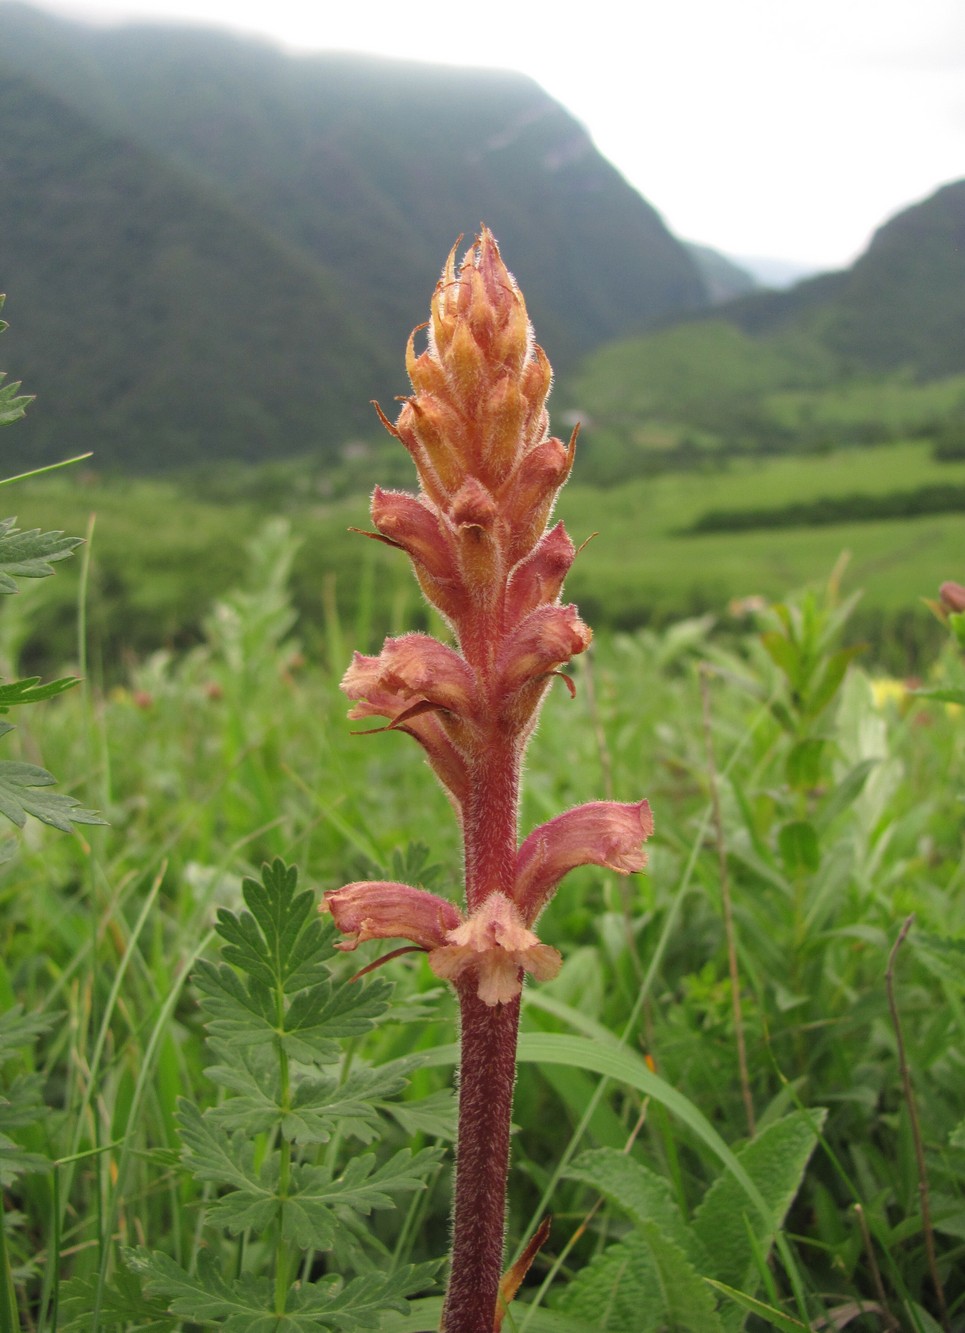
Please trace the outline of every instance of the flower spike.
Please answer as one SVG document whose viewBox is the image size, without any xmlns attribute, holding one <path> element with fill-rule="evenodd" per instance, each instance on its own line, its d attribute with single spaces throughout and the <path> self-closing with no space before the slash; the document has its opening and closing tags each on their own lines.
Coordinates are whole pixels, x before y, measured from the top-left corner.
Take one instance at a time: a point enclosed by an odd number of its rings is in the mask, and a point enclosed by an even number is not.
<svg viewBox="0 0 965 1333">
<path fill-rule="evenodd" d="M 342 682 L 353 719 L 376 718 L 416 739 L 456 810 L 464 843 L 465 907 L 416 887 L 387 881 L 362 881 L 325 893 L 323 906 L 345 937 L 340 947 L 347 952 L 372 939 L 397 938 L 426 953 L 431 972 L 455 986 L 461 1015 L 460 1109 L 451 1275 L 441 1333 L 493 1333 L 502 1265 L 505 1189 L 520 999 L 525 977 L 550 981 L 563 965 L 558 951 L 541 942 L 532 927 L 566 872 L 590 863 L 624 874 L 642 869 L 653 824 L 648 803 L 593 802 L 552 819 L 518 843 L 518 814 L 521 765 L 549 685 L 565 665 L 589 647 L 593 635 L 574 606 L 561 604 L 563 582 L 578 553 L 562 522 L 548 528 L 556 499 L 574 463 L 576 430 L 567 445 L 550 434 L 546 403 L 553 377 L 549 361 L 534 339 L 522 293 L 504 264 L 493 234 L 485 226 L 458 266 L 454 246 L 432 296 L 429 322 L 414 331 L 405 353 L 412 389 L 393 424 L 377 409 L 384 426 L 409 452 L 418 476 L 418 493 L 375 489 L 371 505 L 373 536 L 407 556 L 425 596 L 453 630 L 452 645 L 417 632 L 386 640 L 378 656 L 355 654 Z"/>
</svg>

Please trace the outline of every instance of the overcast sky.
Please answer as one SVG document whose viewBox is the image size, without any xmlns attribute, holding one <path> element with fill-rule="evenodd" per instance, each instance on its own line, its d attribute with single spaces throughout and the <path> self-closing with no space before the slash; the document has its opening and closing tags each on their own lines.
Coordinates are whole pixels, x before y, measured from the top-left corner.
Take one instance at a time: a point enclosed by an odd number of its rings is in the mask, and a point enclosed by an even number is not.
<svg viewBox="0 0 965 1333">
<path fill-rule="evenodd" d="M 675 233 L 736 255 L 777 257 L 823 268 L 845 266 L 863 249 L 879 222 L 949 181 L 965 177 L 965 4 L 960 0 L 640 0 L 475 0 L 470 5 L 414 0 L 40 0 L 41 6 L 79 18 L 166 17 L 261 35 L 295 52 L 342 48 L 437 62 L 508 67 L 528 73 L 584 123 L 600 149 L 659 211 Z"/>
</svg>

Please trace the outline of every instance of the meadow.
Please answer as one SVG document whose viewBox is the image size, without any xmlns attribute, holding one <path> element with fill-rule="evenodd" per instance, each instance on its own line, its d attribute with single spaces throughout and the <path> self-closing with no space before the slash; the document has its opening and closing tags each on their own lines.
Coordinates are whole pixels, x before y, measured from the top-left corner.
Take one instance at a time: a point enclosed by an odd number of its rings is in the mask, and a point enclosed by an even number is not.
<svg viewBox="0 0 965 1333">
<path fill-rule="evenodd" d="M 587 658 L 573 665 L 576 694 L 553 692 L 529 754 L 523 830 L 582 799 L 648 797 L 657 820 L 647 873 L 624 880 L 594 868 L 572 873 L 540 928 L 566 960 L 558 979 L 526 989 L 511 1178 L 510 1255 L 548 1212 L 554 1228 L 503 1328 L 538 1330 L 916 1329 L 956 1328 L 965 1314 L 965 1103 L 962 1064 L 965 1011 L 962 809 L 965 726 L 957 705 L 916 696 L 847 644 L 855 600 L 836 576 L 721 628 L 704 615 L 631 632 L 604 629 Z M 220 1021 L 202 959 L 239 958 L 213 932 L 217 909 L 240 911 L 243 879 L 281 857 L 312 895 L 359 877 L 403 878 L 452 893 L 461 877 L 459 842 L 446 800 L 405 736 L 354 736 L 337 683 L 354 645 L 370 649 L 382 618 L 375 595 L 346 617 L 339 597 L 306 629 L 295 604 L 300 541 L 285 521 L 255 526 L 222 571 L 235 581 L 200 614 L 194 646 L 134 656 L 101 687 L 96 677 L 33 710 L 7 739 L 8 754 L 50 768 L 69 792 L 109 821 L 63 834 L 32 821 L 7 840 L 1 874 L 4 1098 L 0 1111 L 7 1262 L 0 1329 L 378 1328 L 415 1333 L 438 1323 L 440 1301 L 424 1268 L 446 1251 L 455 1003 L 416 954 L 392 965 L 392 1007 L 344 1041 L 334 1087 L 383 1078 L 371 1103 L 309 1150 L 313 1168 L 341 1181 L 364 1150 L 384 1173 L 412 1146 L 423 1174 L 367 1194 L 354 1221 L 342 1200 L 340 1241 L 297 1226 L 287 1240 L 296 1289 L 340 1271 L 369 1291 L 386 1274 L 407 1275 L 411 1312 L 355 1316 L 312 1309 L 268 1322 L 214 1294 L 217 1273 L 248 1293 L 273 1262 L 268 1233 L 225 1210 L 237 1181 L 212 1166 L 198 1113 L 251 1115 L 227 1039 L 205 1049 L 205 1028 Z M 577 539 L 599 526 L 579 578 L 630 576 L 629 492 L 592 495 L 573 487 L 566 506 Z M 682 480 L 653 482 L 638 542 L 668 544 L 685 508 Z M 196 508 L 172 504 L 169 537 L 207 583 Z M 114 510 L 101 504 L 92 544 L 74 565 L 74 599 L 93 601 L 98 547 Z M 962 688 L 961 654 L 949 643 L 922 670 L 931 685 Z M 16 674 L 25 613 L 5 621 L 5 673 Z M 908 576 L 899 559 L 883 570 L 880 597 L 899 572 L 923 593 L 934 594 L 935 571 Z M 725 589 L 769 592 L 788 567 L 746 566 L 758 579 Z M 264 1130 L 251 1139 L 262 1168 L 279 1144 Z M 410 621 L 412 597 L 392 593 L 389 620 Z M 360 962 L 335 955 L 325 965 L 343 982 Z M 143 485 L 125 511 L 134 545 Z M 784 484 L 804 486 L 802 462 L 791 460 Z M 49 496 L 70 528 L 60 481 Z M 238 509 L 216 530 L 224 544 Z M 920 450 L 894 455 L 920 468 Z M 688 577 L 660 559 L 666 579 Z"/>
<path fill-rule="evenodd" d="M 855 495 L 870 504 L 893 495 L 945 489 L 952 495 L 965 484 L 965 460 L 936 461 L 932 441 L 919 437 L 871 446 L 760 457 L 721 457 L 701 469 L 626 476 L 617 487 L 590 486 L 579 480 L 583 461 L 597 448 L 592 432 L 558 508 L 577 544 L 587 543 L 568 581 L 569 594 L 598 627 L 625 630 L 666 625 L 686 615 L 708 614 L 737 630 L 746 598 L 774 599 L 825 579 L 843 556 L 848 560 L 846 586 L 863 594 L 848 633 L 870 645 L 872 660 L 898 674 L 916 673 L 936 652 L 942 635 L 920 600 L 935 593 L 936 581 L 961 574 L 965 516 L 960 505 L 945 512 L 898 518 L 868 516 L 824 524 L 701 532 L 690 530 L 711 510 L 730 514 Z M 255 467 L 235 466 L 165 478 L 117 478 L 82 467 L 32 481 L 21 512 L 22 523 L 89 535 L 89 567 L 83 591 L 88 667 L 98 679 L 121 683 L 125 661 L 164 648 L 180 649 L 197 642 L 211 600 L 235 585 L 245 570 L 245 543 L 275 513 L 284 513 L 301 543 L 293 558 L 291 589 L 304 639 L 322 654 L 333 616 L 350 627 L 355 645 L 372 651 L 384 632 L 422 624 L 427 613 L 407 572 L 389 551 L 348 535 L 348 528 L 370 528 L 366 501 L 372 484 L 408 486 L 408 461 L 400 450 L 362 444 L 358 455 L 335 470 L 310 457 Z M 53 671 L 76 656 L 78 580 L 69 570 L 7 610 L 8 630 L 31 668 Z"/>
</svg>

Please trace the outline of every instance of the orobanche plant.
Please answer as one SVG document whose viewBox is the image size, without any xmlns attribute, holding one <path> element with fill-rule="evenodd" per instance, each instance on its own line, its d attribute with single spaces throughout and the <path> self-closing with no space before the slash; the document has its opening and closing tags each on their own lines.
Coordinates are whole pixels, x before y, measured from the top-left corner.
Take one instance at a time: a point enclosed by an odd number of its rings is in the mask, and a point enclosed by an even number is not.
<svg viewBox="0 0 965 1333">
<path fill-rule="evenodd" d="M 561 585 L 577 553 L 562 523 L 547 527 L 556 498 L 570 471 L 576 447 L 549 435 L 545 404 L 552 380 L 549 361 L 534 339 L 523 297 L 485 228 L 456 271 L 454 248 L 433 296 L 425 350 L 417 354 L 414 331 L 406 355 L 413 390 L 394 425 L 381 419 L 412 456 L 421 483 L 418 495 L 376 488 L 372 501 L 373 537 L 407 553 L 424 594 L 453 629 L 454 647 L 419 632 L 388 639 L 377 657 L 356 654 L 342 682 L 354 719 L 377 717 L 417 739 L 454 806 L 464 840 L 464 905 L 407 884 L 363 880 L 325 894 L 324 903 L 350 950 L 373 938 L 401 938 L 427 953 L 431 971 L 456 987 L 461 1015 L 458 1134 L 451 1266 L 442 1324 L 445 1333 L 492 1333 L 523 1274 L 514 1269 L 501 1283 L 510 1131 L 521 992 L 525 972 L 540 981 L 555 976 L 562 961 L 556 950 L 540 942 L 533 928 L 563 876 L 576 866 L 594 864 L 623 873 L 641 870 L 652 821 L 647 801 L 589 803 L 554 818 L 518 842 L 520 768 L 546 692 L 557 678 L 573 689 L 561 668 L 590 644 L 591 632 L 573 605 L 560 604 Z"/>
</svg>

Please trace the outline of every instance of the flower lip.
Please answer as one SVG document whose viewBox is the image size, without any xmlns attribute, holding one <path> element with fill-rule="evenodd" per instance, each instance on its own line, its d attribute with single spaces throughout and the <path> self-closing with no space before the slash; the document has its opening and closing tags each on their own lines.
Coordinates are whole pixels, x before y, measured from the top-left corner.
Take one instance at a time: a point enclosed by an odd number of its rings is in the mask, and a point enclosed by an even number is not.
<svg viewBox="0 0 965 1333">
<path fill-rule="evenodd" d="M 571 870 L 582 865 L 595 864 L 624 875 L 642 870 L 647 862 L 643 844 L 653 833 L 653 819 L 648 801 L 644 800 L 636 803 L 594 802 L 579 806 L 541 825 L 526 838 L 518 852 L 514 898 L 524 921 L 528 923 L 535 921 L 562 878 Z"/>
<path fill-rule="evenodd" d="M 523 972 L 529 972 L 538 980 L 549 980 L 557 974 L 563 961 L 557 950 L 541 943 L 536 935 L 527 927 L 514 903 L 499 891 L 489 895 L 469 917 L 447 935 L 447 943 L 431 952 L 427 961 L 435 974 L 457 985 L 467 974 L 476 978 L 478 997 L 489 1006 L 508 1003 L 521 993 Z"/>
<path fill-rule="evenodd" d="M 341 683 L 341 688 L 351 699 L 368 701 L 379 714 L 393 718 L 418 701 L 423 700 L 433 706 L 467 716 L 473 711 L 476 695 L 474 673 L 460 654 L 426 634 L 412 633 L 387 640 L 377 658 L 356 653 Z"/>
</svg>

